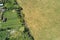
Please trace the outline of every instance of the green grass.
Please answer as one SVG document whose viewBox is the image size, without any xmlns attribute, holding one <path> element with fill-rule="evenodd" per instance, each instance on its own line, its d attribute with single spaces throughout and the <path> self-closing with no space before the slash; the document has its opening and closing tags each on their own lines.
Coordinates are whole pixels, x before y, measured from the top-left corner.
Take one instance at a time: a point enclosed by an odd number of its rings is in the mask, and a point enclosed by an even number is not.
<svg viewBox="0 0 60 40">
<path fill-rule="evenodd" d="M 8 10 L 10 11 L 6 11 L 4 14 L 4 17 L 7 18 L 7 22 L 2 22 L 2 26 L 5 27 L 11 27 L 16 26 L 14 27 L 19 26 L 20 26 L 20 20 L 17 15 L 16 11 L 13 12 L 13 10 Z"/>
</svg>

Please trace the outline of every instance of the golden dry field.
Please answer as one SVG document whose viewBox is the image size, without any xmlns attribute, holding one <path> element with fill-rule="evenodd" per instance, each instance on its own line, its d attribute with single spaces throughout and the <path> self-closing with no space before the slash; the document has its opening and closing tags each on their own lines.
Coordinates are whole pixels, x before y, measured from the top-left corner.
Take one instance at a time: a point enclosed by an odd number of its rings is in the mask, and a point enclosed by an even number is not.
<svg viewBox="0 0 60 40">
<path fill-rule="evenodd" d="M 31 32 L 31 33 L 33 36 L 35 40 L 60 40 L 60 0 L 17 0 L 18 4 L 23 8 L 23 12 L 25 15 L 25 20 Z"/>
</svg>

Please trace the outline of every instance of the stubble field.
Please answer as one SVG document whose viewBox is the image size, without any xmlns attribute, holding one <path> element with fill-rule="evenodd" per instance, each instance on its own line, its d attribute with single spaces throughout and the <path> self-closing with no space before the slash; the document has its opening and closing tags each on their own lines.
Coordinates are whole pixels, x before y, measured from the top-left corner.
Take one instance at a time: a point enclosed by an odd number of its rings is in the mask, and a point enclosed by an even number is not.
<svg viewBox="0 0 60 40">
<path fill-rule="evenodd" d="M 31 33 L 33 36 L 35 40 L 60 40 L 60 0 L 17 0 L 18 4 L 23 8 L 23 12 L 25 15 L 25 20 L 31 32 Z"/>
</svg>

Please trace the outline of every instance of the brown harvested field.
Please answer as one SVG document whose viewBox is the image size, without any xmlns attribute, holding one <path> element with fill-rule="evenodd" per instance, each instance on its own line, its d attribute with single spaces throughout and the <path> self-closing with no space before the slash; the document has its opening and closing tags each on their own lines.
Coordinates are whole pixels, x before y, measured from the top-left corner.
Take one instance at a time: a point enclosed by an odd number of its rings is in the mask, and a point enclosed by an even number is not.
<svg viewBox="0 0 60 40">
<path fill-rule="evenodd" d="M 27 25 L 28 25 L 32 35 L 33 35 L 34 39 L 37 40 L 60 40 L 60 0 L 17 0 L 17 1 L 19 4 L 23 9 L 23 13 L 25 14 L 25 18 Z"/>
</svg>

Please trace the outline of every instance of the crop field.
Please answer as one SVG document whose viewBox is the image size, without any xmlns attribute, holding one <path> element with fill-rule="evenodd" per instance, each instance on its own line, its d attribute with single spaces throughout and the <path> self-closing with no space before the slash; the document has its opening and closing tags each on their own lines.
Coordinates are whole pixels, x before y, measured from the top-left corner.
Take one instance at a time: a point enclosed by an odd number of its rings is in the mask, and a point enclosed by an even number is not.
<svg viewBox="0 0 60 40">
<path fill-rule="evenodd" d="M 25 15 L 25 20 L 30 30 L 32 35 L 33 35 L 35 40 L 60 40 L 60 0 L 17 0 L 18 4 L 23 8 L 23 12 Z"/>
</svg>

